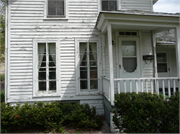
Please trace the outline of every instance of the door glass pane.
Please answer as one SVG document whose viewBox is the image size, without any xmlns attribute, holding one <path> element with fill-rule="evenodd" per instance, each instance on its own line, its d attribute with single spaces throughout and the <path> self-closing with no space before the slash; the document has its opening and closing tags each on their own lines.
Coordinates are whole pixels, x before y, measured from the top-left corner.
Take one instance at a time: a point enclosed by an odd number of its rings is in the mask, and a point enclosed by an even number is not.
<svg viewBox="0 0 180 134">
<path fill-rule="evenodd" d="M 56 90 L 56 81 L 49 81 L 49 90 Z"/>
<path fill-rule="evenodd" d="M 137 67 L 137 58 L 123 58 L 123 64 L 124 70 L 125 70 L 130 73 L 135 71 Z"/>
<path fill-rule="evenodd" d="M 122 41 L 122 50 L 123 56 L 136 56 L 136 41 Z"/>
<path fill-rule="evenodd" d="M 87 85 L 88 86 L 87 80 L 80 80 L 80 89 L 88 89 Z"/>
<path fill-rule="evenodd" d="M 92 42 L 90 43 L 89 44 L 89 51 L 92 52 L 97 52 L 97 47 L 96 42 Z"/>
<path fill-rule="evenodd" d="M 96 89 L 97 91 L 98 87 L 98 80 L 90 80 L 90 89 Z"/>
<path fill-rule="evenodd" d="M 80 78 L 83 79 L 87 79 L 88 78 L 87 75 L 87 67 L 80 67 Z"/>
<path fill-rule="evenodd" d="M 39 91 L 46 91 L 46 82 L 39 82 Z"/>
<path fill-rule="evenodd" d="M 160 72 L 167 72 L 167 63 L 158 63 L 157 66 L 157 71 Z"/>
<path fill-rule="evenodd" d="M 38 43 L 38 54 L 46 54 L 46 43 Z"/>
<path fill-rule="evenodd" d="M 166 53 L 157 53 L 157 62 L 167 62 Z"/>
</svg>

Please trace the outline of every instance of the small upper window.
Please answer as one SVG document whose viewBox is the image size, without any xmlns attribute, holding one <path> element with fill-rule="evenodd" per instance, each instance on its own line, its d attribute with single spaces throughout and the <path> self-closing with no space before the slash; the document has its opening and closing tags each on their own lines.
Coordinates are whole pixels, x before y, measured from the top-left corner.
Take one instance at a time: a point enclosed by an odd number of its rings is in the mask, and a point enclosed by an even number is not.
<svg viewBox="0 0 180 134">
<path fill-rule="evenodd" d="M 64 17 L 65 17 L 65 0 L 48 0 L 48 8 L 47 17 L 49 18 Z"/>
<path fill-rule="evenodd" d="M 117 9 L 117 0 L 102 0 L 102 11 L 116 11 Z"/>
</svg>

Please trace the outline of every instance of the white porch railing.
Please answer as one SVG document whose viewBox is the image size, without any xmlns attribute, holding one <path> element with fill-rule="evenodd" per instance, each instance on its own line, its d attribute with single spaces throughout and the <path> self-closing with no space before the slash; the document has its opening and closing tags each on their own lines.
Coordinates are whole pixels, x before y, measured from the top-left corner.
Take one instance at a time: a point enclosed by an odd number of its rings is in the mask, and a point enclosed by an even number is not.
<svg viewBox="0 0 180 134">
<path fill-rule="evenodd" d="M 118 94 L 122 92 L 136 92 L 137 94 L 140 92 L 147 92 L 151 91 L 152 95 L 153 93 L 157 93 L 158 96 L 160 92 L 160 90 L 162 90 L 161 92 L 163 95 L 165 99 L 166 95 L 166 93 L 169 97 L 172 96 L 170 95 L 175 93 L 178 88 L 179 90 L 179 78 L 177 77 L 163 77 L 159 78 L 116 78 L 115 77 L 114 82 L 117 82 L 117 89 Z M 111 98 L 111 91 L 115 89 L 110 90 L 110 79 L 105 77 L 104 76 L 103 81 L 104 94 L 109 101 L 113 99 L 114 102 L 114 98 Z"/>
<path fill-rule="evenodd" d="M 109 78 L 104 77 L 103 80 L 103 90 L 104 88 L 103 92 L 104 90 L 104 95 L 110 102 L 111 98 L 110 100 L 111 94 L 110 90 L 111 92 L 110 87 L 110 82 Z"/>
</svg>

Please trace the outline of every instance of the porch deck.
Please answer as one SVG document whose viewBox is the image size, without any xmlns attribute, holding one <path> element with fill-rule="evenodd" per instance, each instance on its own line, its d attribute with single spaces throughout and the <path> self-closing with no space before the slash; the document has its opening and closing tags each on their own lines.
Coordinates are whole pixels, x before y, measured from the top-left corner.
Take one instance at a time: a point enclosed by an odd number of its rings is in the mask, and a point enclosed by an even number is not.
<svg viewBox="0 0 180 134">
<path fill-rule="evenodd" d="M 103 78 L 103 82 L 104 88 L 103 86 L 104 91 L 104 95 L 111 104 L 113 106 L 114 106 L 114 102 L 115 96 L 114 98 L 114 93 L 117 93 L 119 94 L 123 92 L 125 93 L 130 92 L 130 93 L 135 92 L 138 94 L 140 92 L 147 92 L 148 94 L 149 90 L 152 94 L 155 93 L 158 95 L 161 93 L 161 95 L 162 93 L 165 99 L 166 95 L 169 97 L 177 91 L 179 91 L 179 82 L 180 78 L 176 77 L 172 77 L 150 78 L 116 78 L 114 79 L 114 83 L 117 83 L 117 91 L 115 92 L 115 89 L 110 89 L 110 79 L 106 77 Z"/>
</svg>

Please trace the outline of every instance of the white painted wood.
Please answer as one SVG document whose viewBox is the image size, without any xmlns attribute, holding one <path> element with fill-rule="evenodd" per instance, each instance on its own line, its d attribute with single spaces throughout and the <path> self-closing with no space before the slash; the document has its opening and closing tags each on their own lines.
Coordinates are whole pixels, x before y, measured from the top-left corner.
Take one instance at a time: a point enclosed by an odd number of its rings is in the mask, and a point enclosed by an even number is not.
<svg viewBox="0 0 180 134">
<path fill-rule="evenodd" d="M 159 94 L 159 80 L 156 80 L 156 92 L 158 96 Z"/>
<path fill-rule="evenodd" d="M 163 95 L 165 99 L 165 85 L 164 80 L 162 80 L 162 83 Z"/>
<path fill-rule="evenodd" d="M 113 61 L 112 46 L 112 33 L 111 24 L 108 24 L 107 30 L 108 34 L 108 42 L 109 56 L 109 65 L 110 71 L 109 69 L 110 73 L 110 83 L 111 97 L 110 96 L 111 101 L 111 105 L 114 106 L 114 73 L 113 69 L 114 71 L 113 66 Z"/>
<path fill-rule="evenodd" d="M 130 93 L 132 93 L 132 81 L 130 79 Z"/>
<path fill-rule="evenodd" d="M 178 25 L 175 29 L 175 33 L 176 43 L 176 52 L 177 66 L 177 75 L 179 78 L 178 84 L 179 90 L 180 92 L 180 28 Z"/>
<path fill-rule="evenodd" d="M 153 80 L 150 80 L 151 86 L 151 94 L 153 94 Z"/>
<path fill-rule="evenodd" d="M 125 80 L 123 81 L 124 87 L 124 91 L 126 94 L 127 90 L 126 85 L 126 81 Z"/>
<path fill-rule="evenodd" d="M 138 94 L 138 84 L 139 86 L 138 80 L 135 80 L 136 86 L 136 94 Z"/>
<path fill-rule="evenodd" d="M 170 80 L 166 80 L 168 81 L 168 95 L 170 98 L 171 94 L 170 83 Z"/>
<path fill-rule="evenodd" d="M 9 78 L 8 74 L 8 70 L 9 72 L 8 67 L 8 60 L 9 62 L 8 56 L 9 52 L 8 54 L 8 18 L 9 20 L 8 16 L 8 1 L 5 2 L 5 3 L 7 6 L 5 8 L 5 60 L 6 58 L 5 63 L 5 69 L 6 67 L 5 76 L 5 103 L 7 103 L 8 97 L 8 89 L 9 91 L 8 84 L 8 76 Z"/>
<path fill-rule="evenodd" d="M 176 82 L 174 78 L 173 83 L 173 93 L 175 96 L 176 88 Z"/>
</svg>

